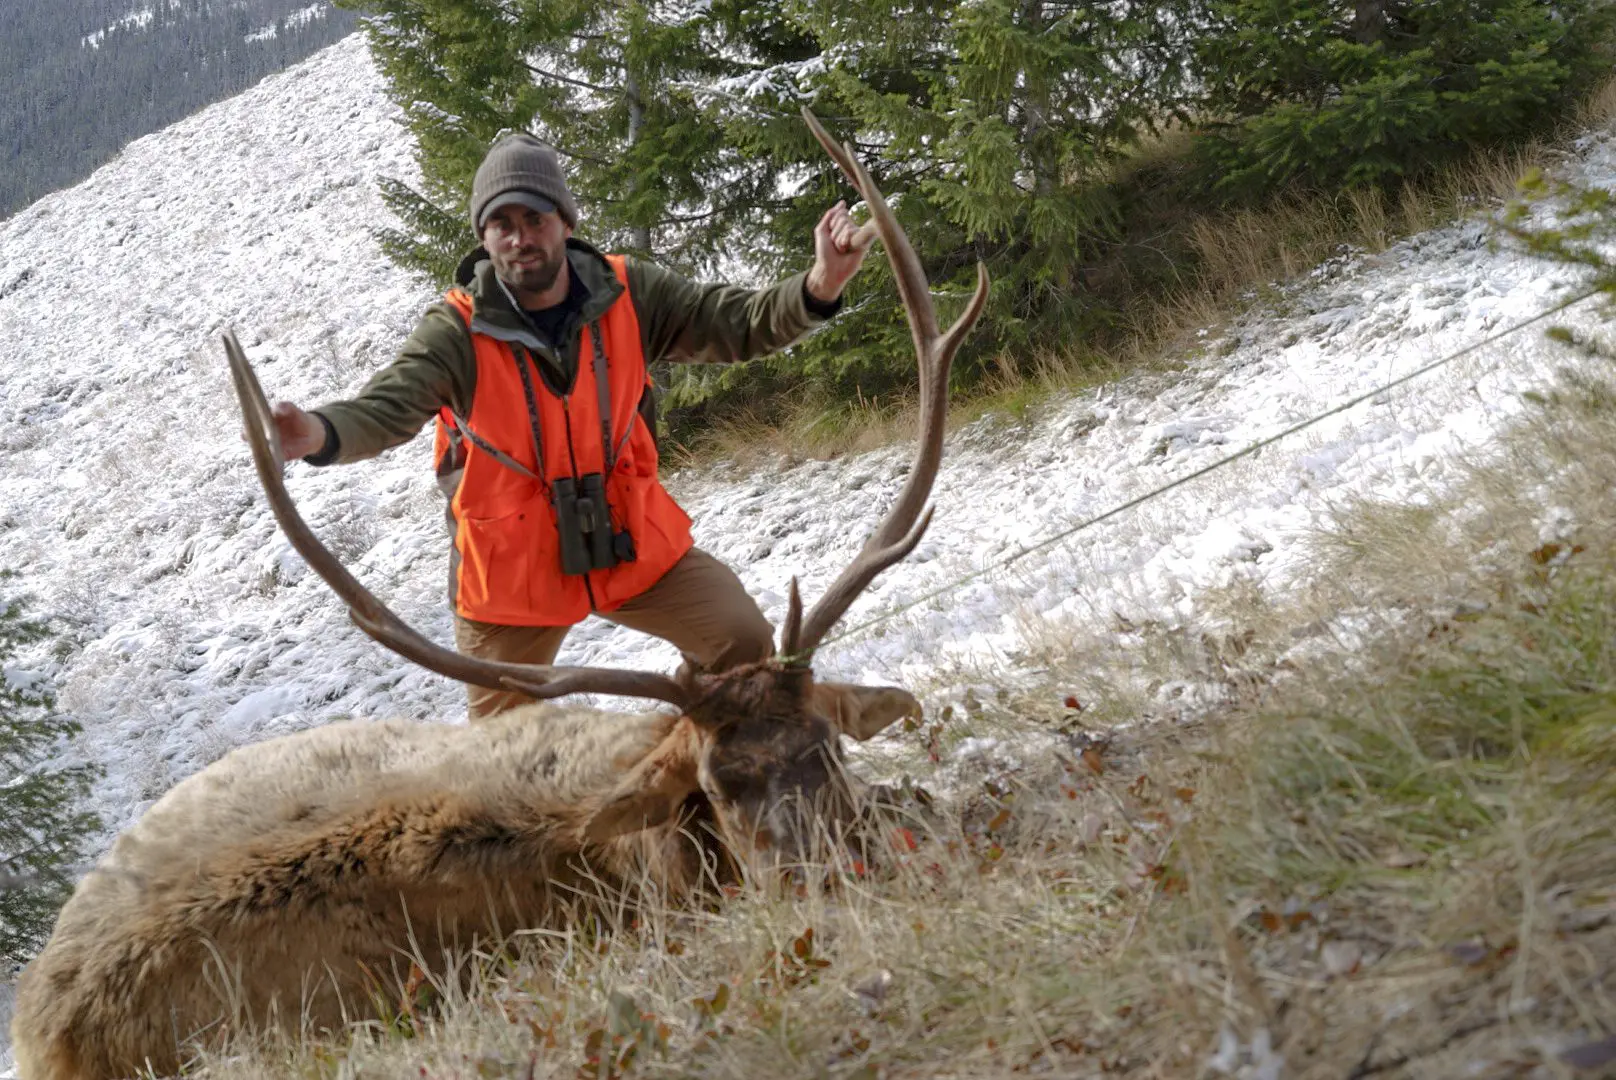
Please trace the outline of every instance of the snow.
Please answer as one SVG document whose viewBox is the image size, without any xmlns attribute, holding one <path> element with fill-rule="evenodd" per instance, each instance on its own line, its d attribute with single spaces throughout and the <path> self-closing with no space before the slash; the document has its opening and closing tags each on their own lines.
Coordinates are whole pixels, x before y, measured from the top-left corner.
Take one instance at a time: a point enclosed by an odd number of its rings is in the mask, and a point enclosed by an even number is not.
<svg viewBox="0 0 1616 1080">
<path fill-rule="evenodd" d="M 234 746 L 352 714 L 460 722 L 463 691 L 372 644 L 281 538 L 257 487 L 226 378 L 219 332 L 235 327 L 271 395 L 312 405 L 353 391 L 390 356 L 434 293 L 387 263 L 371 232 L 392 222 L 376 191 L 381 176 L 415 180 L 408 138 L 358 35 L 239 96 L 137 142 L 84 182 L 0 222 L 0 565 L 20 569 L 37 613 L 55 616 L 72 646 L 19 656 L 16 671 L 48 676 L 84 731 L 77 750 L 107 769 L 95 795 L 109 827 L 125 825 L 164 790 Z M 1057 544 L 1037 545 L 1082 521 L 1540 312 L 1569 294 L 1571 273 L 1491 248 L 1484 224 L 1469 222 L 1416 237 L 1377 256 L 1345 255 L 1286 292 L 1280 306 L 1205 337 L 1202 354 L 1173 375 L 1140 377 L 1050 405 L 1031 423 L 986 419 L 952 434 L 936 486 L 936 522 L 913 556 L 875 581 L 816 663 L 825 676 L 918 686 L 935 702 L 953 698 L 967 672 L 989 669 L 1012 681 L 1029 624 L 1104 634 L 1121 619 L 1193 626 L 1208 619 L 1205 596 L 1239 581 L 1278 596 L 1309 580 L 1307 538 L 1354 496 L 1427 501 L 1522 408 L 1521 396 L 1577 358 L 1526 330 Z M 897 447 L 857 457 L 749 470 L 724 463 L 669 479 L 694 519 L 698 544 L 734 566 L 776 622 L 795 574 L 811 602 L 851 557 L 904 481 L 909 449 Z M 370 463 L 320 470 L 293 464 L 288 482 L 307 519 L 373 591 L 432 639 L 453 640 L 443 596 L 447 548 L 426 437 Z M 672 647 L 592 620 L 570 636 L 561 662 L 672 669 Z M 1582 167 L 1594 179 L 1616 176 L 1616 142 L 1603 133 L 1583 142 Z M 936 590 L 940 595 L 865 630 L 858 627 Z M 1585 304 L 1559 321 L 1588 325 L 1595 315 Z"/>
<path fill-rule="evenodd" d="M 288 29 L 295 29 L 325 17 L 329 11 L 327 5 L 323 2 L 310 5 L 287 14 L 281 22 Z M 248 43 L 271 40 L 278 36 L 280 29 L 277 24 L 269 24 L 247 34 L 244 39 Z"/>
<path fill-rule="evenodd" d="M 103 41 L 108 35 L 121 32 L 145 29 L 154 21 L 156 13 L 152 8 L 141 8 L 130 12 L 103 29 L 84 36 L 81 40 L 81 48 L 99 49 Z"/>
</svg>

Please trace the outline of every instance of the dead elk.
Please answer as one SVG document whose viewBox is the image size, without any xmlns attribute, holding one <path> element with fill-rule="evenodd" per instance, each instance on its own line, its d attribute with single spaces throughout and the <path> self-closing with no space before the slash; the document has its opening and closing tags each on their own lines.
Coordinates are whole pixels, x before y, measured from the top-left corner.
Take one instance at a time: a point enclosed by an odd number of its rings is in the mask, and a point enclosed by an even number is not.
<svg viewBox="0 0 1616 1080">
<path fill-rule="evenodd" d="M 914 548 L 930 519 L 924 511 L 940 460 L 950 362 L 987 299 L 985 270 L 963 316 L 940 334 L 920 262 L 866 171 L 808 116 L 815 133 L 866 200 L 895 271 L 920 358 L 921 430 L 916 460 L 898 499 L 860 553 L 806 614 L 793 587 L 778 658 L 719 676 L 674 677 L 621 670 L 499 664 L 475 660 L 427 642 L 372 597 L 316 539 L 298 515 L 280 478 L 282 463 L 264 396 L 234 337 L 225 340 L 257 467 L 278 520 L 298 550 L 346 602 L 360 627 L 408 659 L 463 682 L 522 691 L 542 700 L 477 726 L 345 721 L 238 749 L 174 787 L 122 835 L 65 905 L 49 943 L 19 980 L 12 1030 L 19 1080 L 98 1080 L 181 1067 L 184 1043 L 227 1030 L 335 1030 L 418 960 L 434 965 L 459 948 L 521 928 L 557 925 L 585 897 L 651 888 L 671 900 L 686 896 L 720 865 L 803 858 L 852 813 L 839 766 L 838 734 L 864 739 L 917 707 L 911 695 L 889 687 L 862 690 L 855 707 L 828 717 L 816 707 L 811 659 L 828 632 L 875 577 Z M 563 708 L 546 700 L 586 692 L 657 700 L 679 710 L 634 715 Z"/>
</svg>

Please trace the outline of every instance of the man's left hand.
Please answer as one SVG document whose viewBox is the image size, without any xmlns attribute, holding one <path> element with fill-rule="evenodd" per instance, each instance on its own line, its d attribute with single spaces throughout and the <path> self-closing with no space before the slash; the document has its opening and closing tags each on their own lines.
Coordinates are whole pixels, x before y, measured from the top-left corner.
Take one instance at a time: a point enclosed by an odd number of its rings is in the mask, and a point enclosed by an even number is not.
<svg viewBox="0 0 1616 1080">
<path fill-rule="evenodd" d="M 855 224 L 844 201 L 836 204 L 823 215 L 814 231 L 815 262 L 809 273 L 806 284 L 809 292 L 816 300 L 828 304 L 838 299 L 846 285 L 862 264 L 875 238 L 873 223 L 862 227 Z"/>
</svg>

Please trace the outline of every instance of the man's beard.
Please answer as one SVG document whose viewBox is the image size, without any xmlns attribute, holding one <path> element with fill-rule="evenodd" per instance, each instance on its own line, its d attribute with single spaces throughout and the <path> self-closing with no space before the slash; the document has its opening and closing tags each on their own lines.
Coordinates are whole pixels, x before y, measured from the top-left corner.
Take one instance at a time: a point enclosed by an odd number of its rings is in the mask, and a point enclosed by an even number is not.
<svg viewBox="0 0 1616 1080">
<path fill-rule="evenodd" d="M 521 293 L 540 293 L 551 287 L 559 276 L 564 256 L 561 251 L 541 252 L 532 253 L 525 252 L 511 258 L 507 265 L 501 268 L 500 276 L 513 288 Z M 517 258 L 524 258 L 537 253 L 543 260 L 533 266 L 525 268 L 516 265 Z"/>
</svg>

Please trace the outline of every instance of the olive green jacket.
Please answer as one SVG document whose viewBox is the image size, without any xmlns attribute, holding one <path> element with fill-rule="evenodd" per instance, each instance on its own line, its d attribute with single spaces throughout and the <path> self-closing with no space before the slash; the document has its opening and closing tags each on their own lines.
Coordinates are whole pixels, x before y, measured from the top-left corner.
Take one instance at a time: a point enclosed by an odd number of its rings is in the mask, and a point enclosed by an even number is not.
<svg viewBox="0 0 1616 1080">
<path fill-rule="evenodd" d="M 824 320 L 806 307 L 805 274 L 794 275 L 768 288 L 753 290 L 723 285 L 698 285 L 660 267 L 630 258 L 627 263 L 628 286 L 639 322 L 645 362 L 734 363 L 786 348 Z M 317 408 L 336 439 L 307 461 L 319 465 L 367 459 L 411 439 L 445 404 L 462 417 L 471 414 L 477 374 L 471 337 L 458 312 L 443 300 L 429 308 L 404 344 L 396 360 L 373 376 L 356 397 Z M 521 341 L 539 360 L 551 387 L 570 387 L 577 369 L 581 327 L 601 316 L 624 289 L 600 251 L 578 240 L 568 240 L 568 266 L 589 294 L 573 325 L 564 330 L 560 349 L 537 336 L 500 286 L 489 261 L 477 262 L 465 287 L 474 299 L 474 320 L 486 321 L 501 337 Z"/>
</svg>

